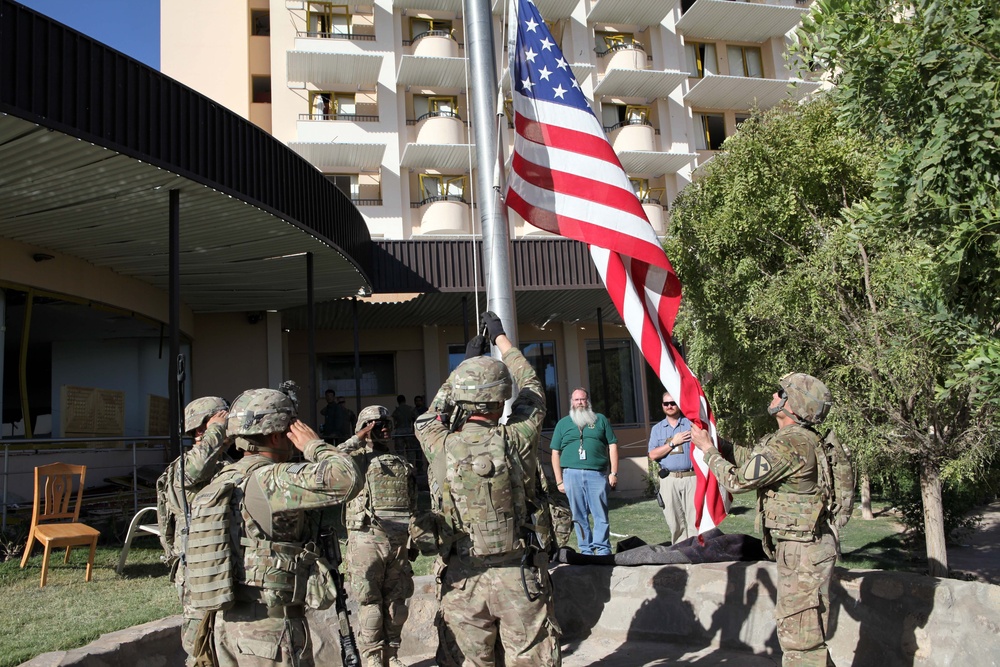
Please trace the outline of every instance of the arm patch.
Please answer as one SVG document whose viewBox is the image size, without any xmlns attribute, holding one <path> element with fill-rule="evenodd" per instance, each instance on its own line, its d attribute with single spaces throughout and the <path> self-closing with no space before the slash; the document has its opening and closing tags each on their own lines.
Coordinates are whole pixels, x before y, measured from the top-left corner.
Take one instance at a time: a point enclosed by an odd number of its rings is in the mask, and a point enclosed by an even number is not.
<svg viewBox="0 0 1000 667">
<path fill-rule="evenodd" d="M 767 475 L 771 470 L 772 466 L 764 454 L 758 453 L 753 456 L 748 460 L 743 469 L 743 478 L 748 481 L 755 481 Z"/>
</svg>

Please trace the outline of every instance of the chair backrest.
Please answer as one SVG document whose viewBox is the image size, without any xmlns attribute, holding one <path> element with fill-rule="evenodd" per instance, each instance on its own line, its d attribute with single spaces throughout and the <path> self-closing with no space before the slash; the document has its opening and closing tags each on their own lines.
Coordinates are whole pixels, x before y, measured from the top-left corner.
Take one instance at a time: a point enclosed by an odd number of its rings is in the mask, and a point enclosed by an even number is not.
<svg viewBox="0 0 1000 667">
<path fill-rule="evenodd" d="M 32 526 L 42 523 L 64 520 L 78 521 L 81 507 L 85 476 L 86 466 L 60 463 L 54 463 L 35 467 L 34 496 L 32 519 Z M 74 494 L 74 480 L 78 476 L 79 480 Z"/>
</svg>

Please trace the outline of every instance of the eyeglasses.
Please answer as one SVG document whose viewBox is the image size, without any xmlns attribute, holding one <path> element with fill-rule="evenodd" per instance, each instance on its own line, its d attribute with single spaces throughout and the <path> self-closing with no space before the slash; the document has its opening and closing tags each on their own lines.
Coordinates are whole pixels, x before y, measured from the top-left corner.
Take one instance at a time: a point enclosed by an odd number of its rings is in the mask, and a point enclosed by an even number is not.
<svg viewBox="0 0 1000 667">
<path fill-rule="evenodd" d="M 375 429 L 389 428 L 391 426 L 391 422 L 387 420 L 376 420 L 370 421 L 365 423 L 365 427 L 370 424 L 373 424 Z"/>
<path fill-rule="evenodd" d="M 662 401 L 662 406 L 666 407 L 673 406 L 677 406 L 677 403 L 674 401 Z"/>
</svg>

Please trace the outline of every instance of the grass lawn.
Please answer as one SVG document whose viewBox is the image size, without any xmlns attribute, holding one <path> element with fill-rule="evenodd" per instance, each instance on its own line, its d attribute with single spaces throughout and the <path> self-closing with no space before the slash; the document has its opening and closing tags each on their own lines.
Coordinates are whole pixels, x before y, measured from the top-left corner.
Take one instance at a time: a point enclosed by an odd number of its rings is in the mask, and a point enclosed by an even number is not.
<svg viewBox="0 0 1000 667">
<path fill-rule="evenodd" d="M 68 565 L 63 565 L 61 552 L 52 556 L 47 587 L 39 589 L 41 558 L 39 548 L 24 570 L 19 569 L 19 557 L 0 563 L 0 593 L 7 609 L 0 617 L 0 667 L 10 667 L 45 652 L 75 648 L 87 644 L 103 634 L 178 613 L 180 609 L 173 587 L 168 580 L 166 567 L 159 561 L 160 549 L 154 538 L 142 538 L 130 552 L 124 575 L 118 576 L 114 570 L 121 550 L 116 546 L 98 547 L 92 582 L 84 583 L 86 555 L 83 549 L 75 549 Z M 876 506 L 876 520 L 867 523 L 856 516 L 842 533 L 842 566 L 850 568 L 922 571 L 924 563 L 912 560 L 903 547 L 899 525 L 884 508 Z M 644 498 L 622 498 L 612 492 L 610 500 L 610 520 L 613 546 L 623 537 L 636 535 L 651 545 L 669 540 L 664 520 L 655 500 Z M 730 515 L 720 527 L 726 533 L 754 533 L 754 496 L 747 494 L 736 498 Z M 433 559 L 420 557 L 413 565 L 417 575 L 429 574 Z M 575 535 L 570 544 L 576 546 Z"/>
</svg>

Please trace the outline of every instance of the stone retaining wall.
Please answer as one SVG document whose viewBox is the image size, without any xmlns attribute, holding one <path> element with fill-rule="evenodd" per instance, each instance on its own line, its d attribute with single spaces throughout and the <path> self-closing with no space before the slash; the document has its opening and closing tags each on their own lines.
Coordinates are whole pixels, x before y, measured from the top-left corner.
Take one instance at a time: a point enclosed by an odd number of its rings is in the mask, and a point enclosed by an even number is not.
<svg viewBox="0 0 1000 667">
<path fill-rule="evenodd" d="M 780 653 L 773 618 L 776 570 L 773 563 L 717 563 L 713 564 L 628 567 L 558 566 L 551 575 L 558 592 L 555 611 L 566 641 L 576 644 L 584 640 L 661 642 L 695 648 L 716 647 L 774 656 Z M 832 592 L 831 651 L 837 667 L 935 667 L 946 665 L 993 667 L 1000 665 L 1000 586 L 891 572 L 838 569 Z M 177 664 L 179 644 L 178 617 L 107 635 L 84 649 L 46 654 L 24 664 L 34 667 L 69 665 L 88 667 Z M 432 656 L 436 647 L 434 584 L 430 577 L 418 577 L 401 653 L 412 656 Z M 340 665 L 333 612 L 310 613 L 315 649 L 323 658 L 317 664 Z"/>
</svg>

